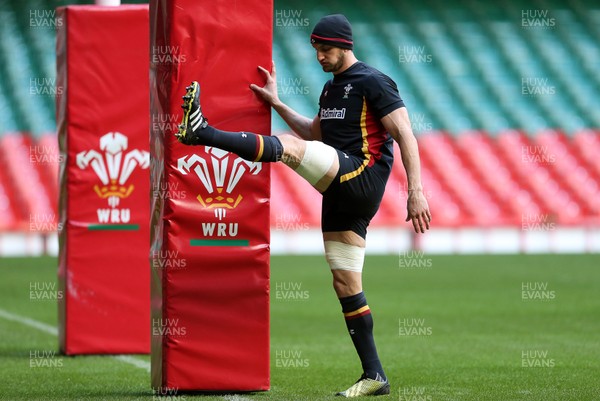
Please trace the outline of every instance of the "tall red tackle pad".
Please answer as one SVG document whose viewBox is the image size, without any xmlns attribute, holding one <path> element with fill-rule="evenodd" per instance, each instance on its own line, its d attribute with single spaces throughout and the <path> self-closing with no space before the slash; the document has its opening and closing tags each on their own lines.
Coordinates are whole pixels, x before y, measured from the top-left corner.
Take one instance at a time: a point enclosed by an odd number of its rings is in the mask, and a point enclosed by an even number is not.
<svg viewBox="0 0 600 401">
<path fill-rule="evenodd" d="M 59 341 L 61 351 L 67 354 L 150 353 L 150 276 L 148 264 L 149 240 L 149 174 L 148 15 L 148 5 L 129 5 L 120 7 L 76 6 L 60 7 L 57 11 L 57 88 L 57 127 L 61 156 L 59 218 L 59 286 L 63 296 L 59 301 Z"/>
<path fill-rule="evenodd" d="M 151 231 L 152 301 L 152 386 L 164 393 L 168 391 L 250 391 L 269 389 L 269 225 L 270 169 L 268 164 L 248 162 L 231 153 L 203 146 L 185 146 L 176 140 L 177 125 L 182 116 L 181 97 L 192 80 L 200 82 L 202 110 L 212 126 L 225 130 L 270 134 L 270 109 L 248 88 L 251 83 L 263 84 L 264 78 L 257 69 L 258 64 L 270 69 L 272 57 L 272 1 L 254 0 L 239 2 L 204 0 L 153 0 L 150 5 L 151 109 L 151 176 L 153 196 Z"/>
</svg>

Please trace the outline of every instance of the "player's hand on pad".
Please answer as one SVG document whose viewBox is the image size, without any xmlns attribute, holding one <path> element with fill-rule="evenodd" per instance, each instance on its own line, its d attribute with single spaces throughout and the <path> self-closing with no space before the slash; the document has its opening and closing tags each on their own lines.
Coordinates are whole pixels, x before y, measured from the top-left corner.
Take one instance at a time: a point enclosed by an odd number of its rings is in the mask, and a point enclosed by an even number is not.
<svg viewBox="0 0 600 401">
<path fill-rule="evenodd" d="M 278 94 L 277 90 L 276 73 L 276 69 L 274 61 L 272 63 L 271 72 L 270 72 L 261 66 L 258 66 L 258 70 L 262 72 L 266 79 L 265 85 L 261 87 L 255 84 L 251 84 L 250 87 L 254 92 L 258 94 L 261 98 L 272 106 L 279 102 Z"/>
</svg>

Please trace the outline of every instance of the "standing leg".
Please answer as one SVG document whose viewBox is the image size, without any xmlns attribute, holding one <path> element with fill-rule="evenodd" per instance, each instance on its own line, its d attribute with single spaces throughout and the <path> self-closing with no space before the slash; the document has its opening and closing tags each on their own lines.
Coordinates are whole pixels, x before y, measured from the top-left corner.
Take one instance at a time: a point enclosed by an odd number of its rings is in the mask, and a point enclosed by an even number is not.
<svg viewBox="0 0 600 401">
<path fill-rule="evenodd" d="M 352 397 L 364 395 L 376 395 L 389 394 L 389 385 L 377 352 L 373 335 L 373 318 L 365 296 L 362 289 L 362 271 L 364 260 L 365 242 L 363 238 L 351 231 L 344 231 L 340 232 L 327 232 L 323 233 L 327 261 L 330 266 L 333 276 L 333 286 L 341 304 L 347 328 L 362 364 L 363 374 L 357 383 L 345 391 L 337 394 L 346 397 Z"/>
</svg>

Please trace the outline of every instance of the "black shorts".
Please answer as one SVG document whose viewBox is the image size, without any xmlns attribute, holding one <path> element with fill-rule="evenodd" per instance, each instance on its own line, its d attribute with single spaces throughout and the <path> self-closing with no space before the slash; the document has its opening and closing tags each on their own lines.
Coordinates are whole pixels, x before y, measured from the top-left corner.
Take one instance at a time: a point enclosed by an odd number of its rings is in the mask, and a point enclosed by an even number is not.
<svg viewBox="0 0 600 401">
<path fill-rule="evenodd" d="M 365 159 L 348 155 L 336 149 L 340 163 L 340 168 L 336 177 L 330 186 L 323 194 L 321 223 L 323 232 L 352 231 L 366 239 L 367 227 L 379 208 L 391 170 L 391 163 L 381 163 L 375 162 L 373 166 L 359 170 Z"/>
</svg>

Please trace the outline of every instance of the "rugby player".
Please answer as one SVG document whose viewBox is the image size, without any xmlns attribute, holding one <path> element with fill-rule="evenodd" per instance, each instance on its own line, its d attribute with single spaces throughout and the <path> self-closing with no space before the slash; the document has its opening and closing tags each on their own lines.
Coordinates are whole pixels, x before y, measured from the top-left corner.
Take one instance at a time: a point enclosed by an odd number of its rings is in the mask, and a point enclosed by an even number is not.
<svg viewBox="0 0 600 401">
<path fill-rule="evenodd" d="M 259 66 L 266 79 L 265 86 L 250 85 L 251 89 L 274 109 L 295 133 L 276 136 L 265 136 L 248 132 L 226 132 L 211 127 L 200 109 L 200 85 L 195 81 L 187 88 L 182 107 L 185 111 L 176 137 L 182 144 L 212 146 L 235 153 L 246 160 L 258 162 L 282 162 L 291 168 L 322 194 L 322 227 L 325 255 L 333 276 L 333 286 L 341 305 L 347 328 L 361 362 L 363 373 L 357 382 L 346 390 L 336 394 L 345 397 L 390 394 L 390 386 L 377 352 L 373 336 L 373 318 L 362 288 L 362 272 L 365 252 L 367 228 L 379 207 L 393 163 L 393 141 L 398 143 L 408 182 L 407 217 L 416 233 L 424 233 L 430 226 L 431 216 L 421 182 L 418 147 L 405 106 L 392 79 L 376 69 L 358 60 L 353 53 L 352 27 L 346 17 L 339 13 L 321 18 L 313 29 L 310 40 L 323 71 L 332 73 L 334 77 L 325 83 L 320 97 L 318 114 L 313 119 L 302 116 L 280 101 L 277 91 L 275 64 L 271 65 L 271 71 Z"/>
</svg>

